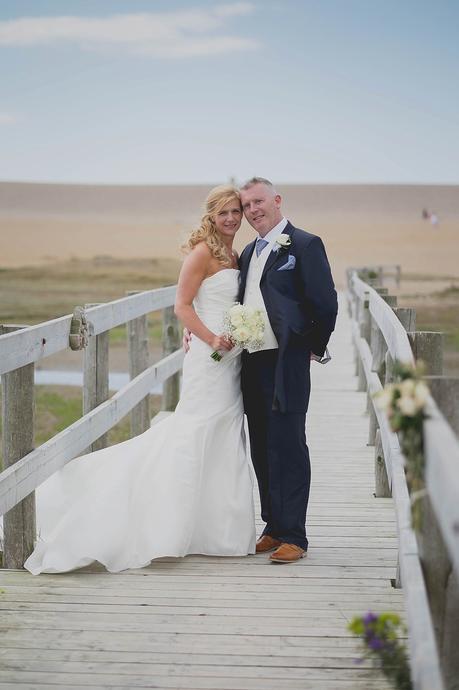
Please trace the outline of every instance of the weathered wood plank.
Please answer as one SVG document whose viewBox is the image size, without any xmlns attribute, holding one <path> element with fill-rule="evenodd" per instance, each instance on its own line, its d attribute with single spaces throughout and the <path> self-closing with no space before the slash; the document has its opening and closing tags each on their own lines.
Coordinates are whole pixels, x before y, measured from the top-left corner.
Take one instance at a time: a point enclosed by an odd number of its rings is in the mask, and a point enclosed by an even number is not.
<svg viewBox="0 0 459 690">
<path fill-rule="evenodd" d="M 71 315 L 67 315 L 38 325 L 29 327 L 21 331 L 0 336 L 0 375 L 34 362 L 68 348 L 69 342 Z M 176 286 L 170 286 L 140 293 L 88 309 L 86 313 L 88 320 L 91 324 L 93 334 L 97 335 L 149 312 L 158 310 L 173 304 L 175 299 Z"/>
<path fill-rule="evenodd" d="M 282 690 L 286 688 L 293 690 L 330 690 L 330 678 L 317 678 L 296 680 L 280 679 L 275 680 L 240 678 L 241 679 L 211 677 L 205 678 L 162 677 L 159 684 L 152 685 L 152 680 L 145 677 L 132 675 L 124 680 L 117 676 L 106 674 L 99 674 L 96 678 L 88 674 L 84 680 L 77 674 L 56 673 L 52 674 L 20 673 L 0 673 L 0 684 L 11 688 L 10 683 L 18 681 L 26 683 L 24 690 L 29 690 L 45 689 L 56 690 L 56 686 L 70 690 L 80 690 L 82 685 L 90 690 L 99 690 L 103 687 L 118 688 L 131 688 L 135 687 L 150 688 L 154 687 L 167 688 L 181 688 L 193 690 Z M 356 690 L 360 687 L 364 690 L 383 690 L 391 687 L 379 678 L 375 680 L 375 672 L 355 671 L 359 679 L 347 680 L 333 679 L 333 688 L 337 690 Z M 88 682 L 98 683 L 89 685 Z"/>
<path fill-rule="evenodd" d="M 396 527 L 392 499 L 374 499 L 372 450 L 366 447 L 365 396 L 356 392 L 346 319 L 341 315 L 336 334 L 333 363 L 325 367 L 313 367 L 313 393 L 308 420 L 308 438 L 314 470 L 308 524 L 311 549 L 307 558 L 293 566 L 273 566 L 264 555 L 241 558 L 217 558 L 193 556 L 182 559 L 160 559 L 144 569 L 109 575 L 96 566 L 75 573 L 34 577 L 18 570 L 0 573 L 0 586 L 5 592 L 0 602 L 0 663 L 7 663 L 0 686 L 46 688 L 153 687 L 231 689 L 263 688 L 315 690 L 381 690 L 387 686 L 381 676 L 367 666 L 354 665 L 359 643 L 348 634 L 347 623 L 352 616 L 369 610 L 394 610 L 404 616 L 403 593 L 391 587 L 396 558 Z"/>
<path fill-rule="evenodd" d="M 129 371 L 130 379 L 133 379 L 148 368 L 149 364 L 148 331 L 147 315 L 142 315 L 126 324 L 127 329 Z M 150 422 L 149 395 L 139 402 L 131 411 L 130 423 L 131 429 L 131 437 L 137 436 L 145 431 L 149 428 Z"/>
<path fill-rule="evenodd" d="M 4 469 L 13 465 L 34 449 L 34 364 L 29 364 L 16 370 L 1 376 L 2 418 L 2 430 L 1 437 L 3 464 Z M 35 493 L 32 492 L 5 515 L 3 523 L 3 567 L 12 568 L 20 568 L 33 550 L 36 530 L 35 519 Z M 11 330 L 16 331 L 16 327 L 0 327 L 0 333 Z"/>
<path fill-rule="evenodd" d="M 93 442 L 120 420 L 157 384 L 165 380 L 173 373 L 180 369 L 184 354 L 178 351 L 157 363 L 138 376 L 107 401 L 79 420 L 0 474 L 0 515 L 9 510 L 57 470 L 86 449 L 88 444 Z"/>
</svg>

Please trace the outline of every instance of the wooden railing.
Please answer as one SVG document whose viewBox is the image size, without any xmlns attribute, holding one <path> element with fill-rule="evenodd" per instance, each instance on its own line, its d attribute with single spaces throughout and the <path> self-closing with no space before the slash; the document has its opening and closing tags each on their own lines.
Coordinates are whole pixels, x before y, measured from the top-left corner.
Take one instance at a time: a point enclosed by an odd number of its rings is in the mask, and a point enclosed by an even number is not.
<svg viewBox="0 0 459 690">
<path fill-rule="evenodd" d="M 369 445 L 375 445 L 375 496 L 393 496 L 397 515 L 399 546 L 399 566 L 396 585 L 403 585 L 408 621 L 412 677 L 415 690 L 436 690 L 457 688 L 459 666 L 454 643 L 459 633 L 459 440 L 438 406 L 445 410 L 451 423 L 458 423 L 450 396 L 458 397 L 459 381 L 440 376 L 442 368 L 442 334 L 414 332 L 415 310 L 396 308 L 396 299 L 380 284 L 381 272 L 367 282 L 358 277 L 372 275 L 375 271 L 350 269 L 348 273 L 348 301 L 352 324 L 359 389 L 368 393 L 369 431 Z M 404 462 L 397 435 L 391 431 L 385 413 L 376 406 L 373 396 L 387 383 L 394 380 L 393 370 L 394 362 L 414 364 L 416 359 L 422 359 L 427 366 L 428 380 L 436 394 L 437 402 L 430 396 L 426 407 L 427 419 L 424 426 L 426 496 L 423 501 L 423 529 L 416 533 L 412 530 L 410 498 L 404 472 Z"/>
<path fill-rule="evenodd" d="M 131 435 L 137 435 L 150 427 L 149 394 L 153 387 L 163 383 L 163 410 L 173 410 L 178 400 L 179 374 L 183 360 L 177 322 L 173 310 L 176 287 L 172 286 L 134 294 L 112 302 L 89 307 L 83 311 L 87 321 L 87 345 L 84 349 L 83 394 L 83 417 L 39 447 L 34 449 L 34 364 L 44 357 L 68 349 L 72 315 L 66 316 L 33 326 L 0 326 L 0 369 L 2 388 L 2 445 L 4 470 L 0 475 L 0 515 L 4 515 L 4 534 L 3 567 L 20 568 L 32 551 L 35 538 L 35 511 L 34 490 L 46 479 L 72 459 L 86 451 L 103 447 L 107 444 L 106 433 L 127 414 L 131 412 Z M 108 366 L 109 330 L 122 324 L 127 325 L 129 362 L 131 381 L 109 399 Z M 147 313 L 163 309 L 163 360 L 148 366 Z"/>
</svg>

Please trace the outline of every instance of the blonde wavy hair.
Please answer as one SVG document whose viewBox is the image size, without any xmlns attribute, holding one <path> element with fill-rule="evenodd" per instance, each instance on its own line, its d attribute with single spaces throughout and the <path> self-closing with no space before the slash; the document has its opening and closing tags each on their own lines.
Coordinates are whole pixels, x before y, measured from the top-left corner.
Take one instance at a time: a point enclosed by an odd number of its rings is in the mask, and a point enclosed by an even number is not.
<svg viewBox="0 0 459 690">
<path fill-rule="evenodd" d="M 199 243 L 204 241 L 210 249 L 212 256 L 222 264 L 226 266 L 230 266 L 232 262 L 227 250 L 221 239 L 216 227 L 215 221 L 215 217 L 228 202 L 235 200 L 241 206 L 240 195 L 238 189 L 230 185 L 221 185 L 212 189 L 209 193 L 204 204 L 204 212 L 201 219 L 199 227 L 192 231 L 187 241 L 182 245 L 182 249 L 186 252 L 190 251 Z"/>
</svg>

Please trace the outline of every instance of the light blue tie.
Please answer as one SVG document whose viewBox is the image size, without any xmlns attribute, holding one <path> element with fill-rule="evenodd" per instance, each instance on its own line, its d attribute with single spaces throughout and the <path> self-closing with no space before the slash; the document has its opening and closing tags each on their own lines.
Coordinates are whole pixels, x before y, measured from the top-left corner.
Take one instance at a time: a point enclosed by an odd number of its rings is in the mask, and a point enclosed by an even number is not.
<svg viewBox="0 0 459 690">
<path fill-rule="evenodd" d="M 258 258 L 260 254 L 263 249 L 264 249 L 267 244 L 268 246 L 268 241 L 259 237 L 256 241 L 256 254 Z"/>
</svg>

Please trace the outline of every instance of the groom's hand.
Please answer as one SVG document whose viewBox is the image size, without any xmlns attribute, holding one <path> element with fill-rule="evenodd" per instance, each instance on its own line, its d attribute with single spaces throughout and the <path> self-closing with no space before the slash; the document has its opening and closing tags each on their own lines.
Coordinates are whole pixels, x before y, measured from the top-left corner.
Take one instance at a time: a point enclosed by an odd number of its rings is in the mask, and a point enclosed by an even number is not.
<svg viewBox="0 0 459 690">
<path fill-rule="evenodd" d="M 192 337 L 192 335 L 190 331 L 185 327 L 183 330 L 182 344 L 185 352 L 186 353 L 188 352 L 190 348 L 190 344 Z"/>
</svg>

